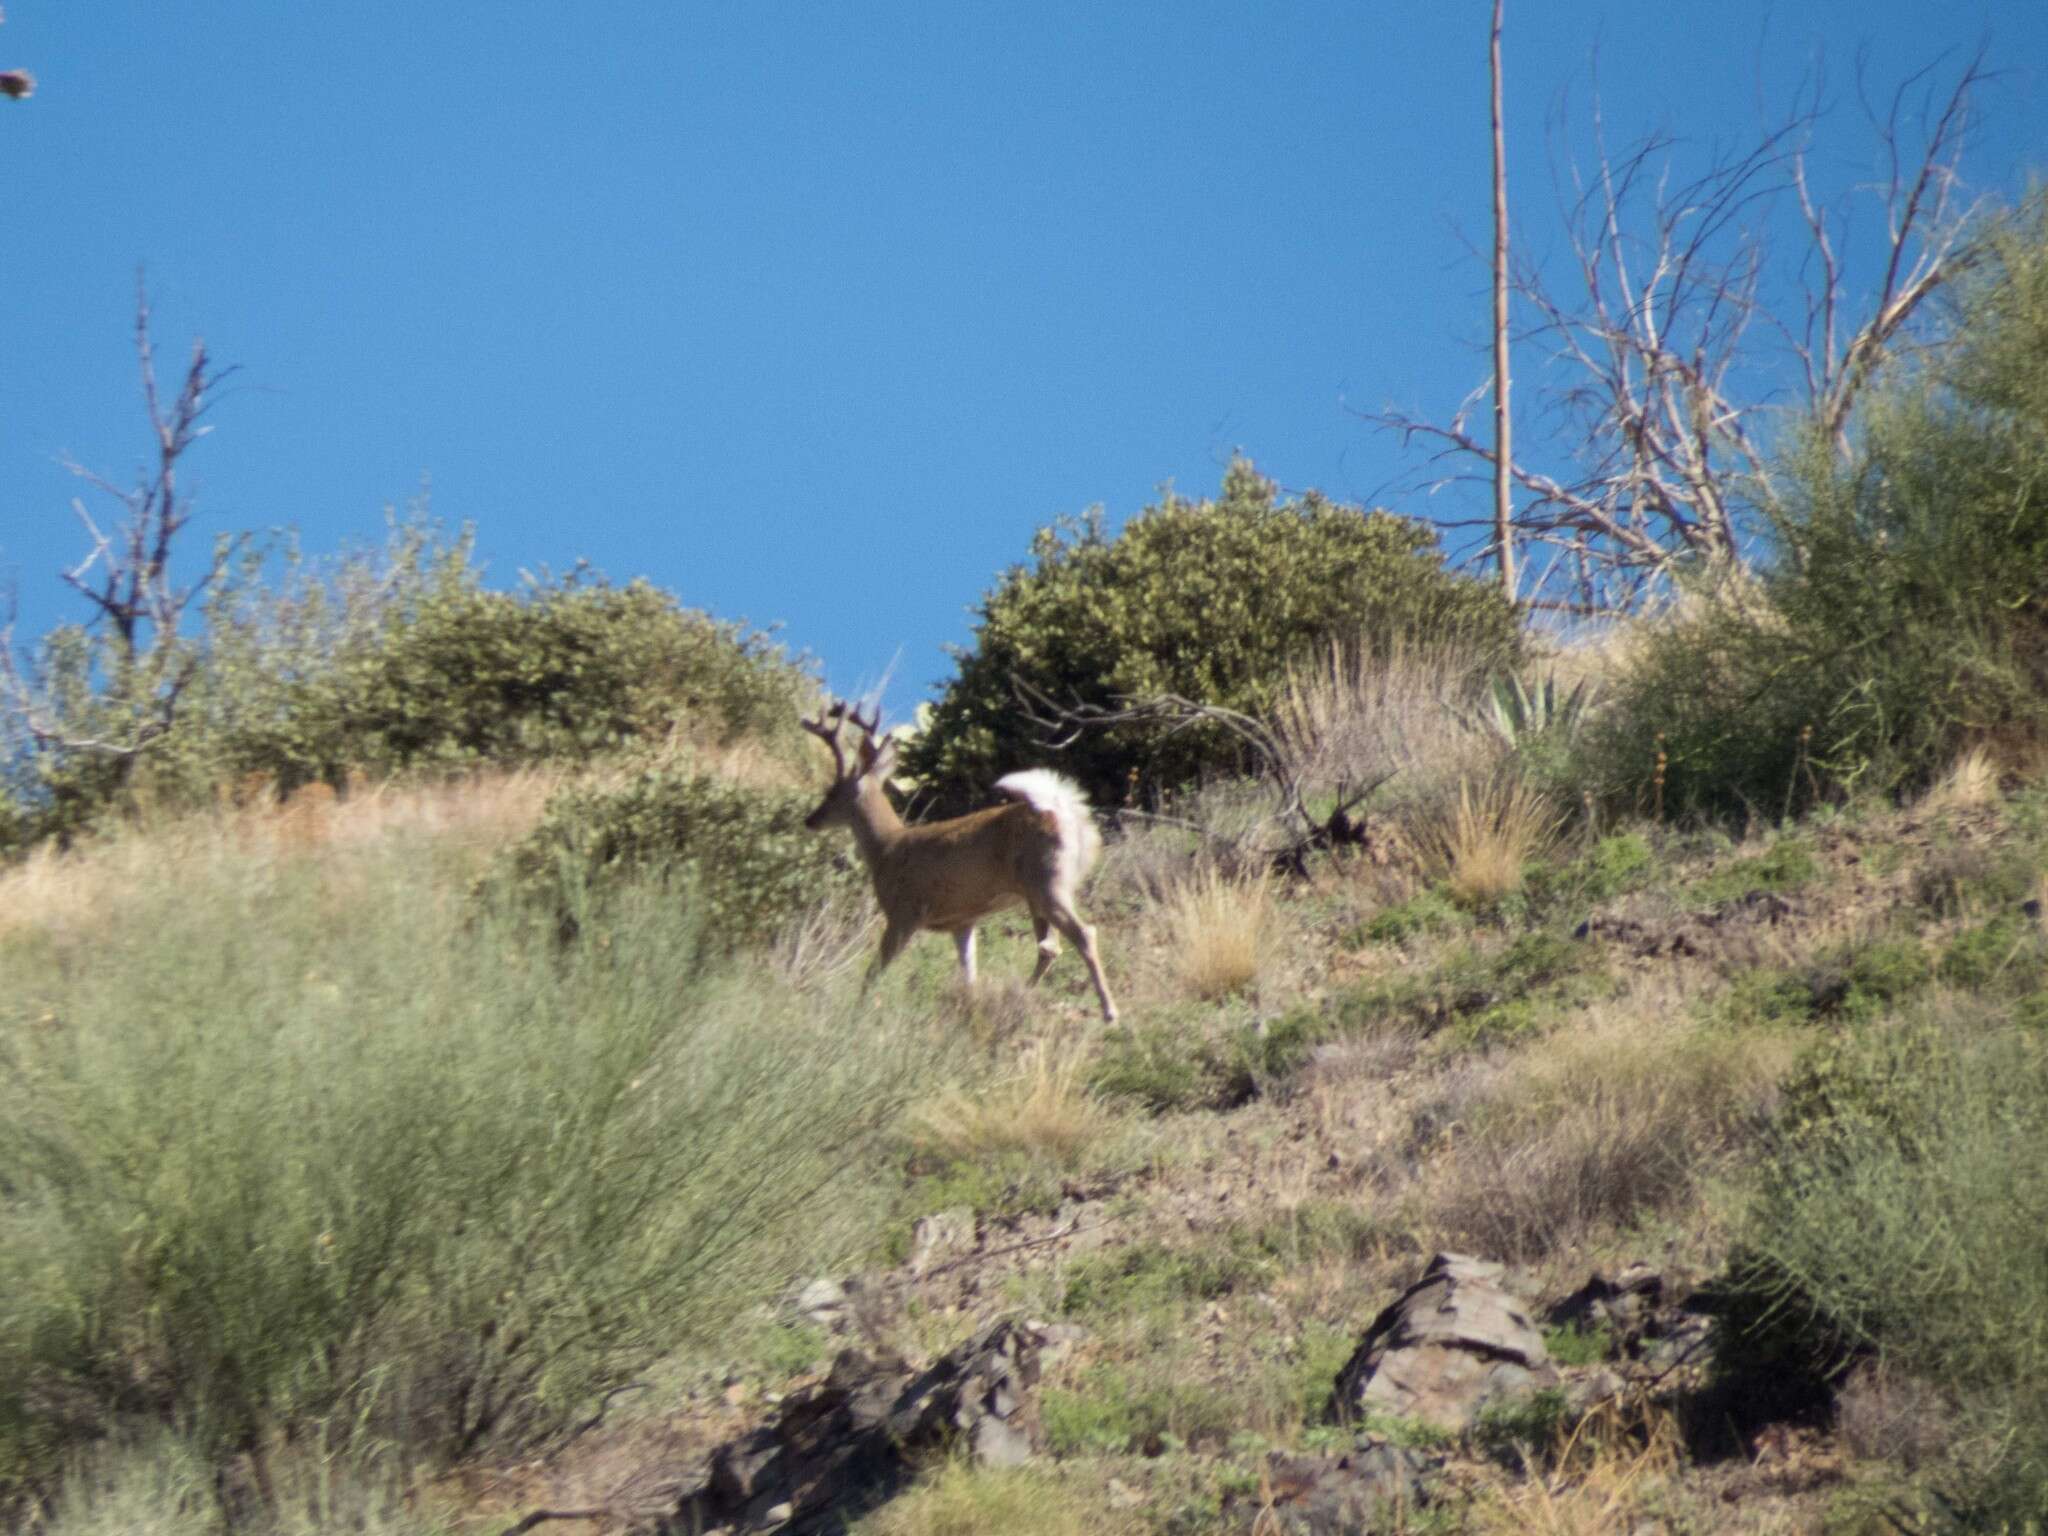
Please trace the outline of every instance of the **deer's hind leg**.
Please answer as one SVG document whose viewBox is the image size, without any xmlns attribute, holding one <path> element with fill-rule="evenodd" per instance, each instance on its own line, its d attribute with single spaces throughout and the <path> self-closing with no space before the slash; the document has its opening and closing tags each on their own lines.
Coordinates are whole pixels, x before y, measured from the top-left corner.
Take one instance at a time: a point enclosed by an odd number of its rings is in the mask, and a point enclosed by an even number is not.
<svg viewBox="0 0 2048 1536">
<path fill-rule="evenodd" d="M 1030 914 L 1037 945 L 1038 959 L 1028 984 L 1035 986 L 1041 979 L 1055 959 L 1059 951 L 1059 940 L 1054 934 L 1051 921 L 1044 911 L 1034 906 Z"/>
<path fill-rule="evenodd" d="M 976 929 L 971 925 L 955 931 L 954 937 L 965 984 L 970 989 L 975 986 L 977 977 L 976 956 Z"/>
<path fill-rule="evenodd" d="M 1094 929 L 1083 921 L 1069 899 L 1057 893 L 1048 905 L 1046 916 L 1052 927 L 1069 939 L 1081 953 L 1100 1001 L 1104 1022 L 1115 1023 L 1117 1011 L 1104 977 L 1096 945 Z M 1040 974 L 1050 961 L 1046 946 L 1048 941 L 1042 939 L 1040 949 Z"/>
</svg>

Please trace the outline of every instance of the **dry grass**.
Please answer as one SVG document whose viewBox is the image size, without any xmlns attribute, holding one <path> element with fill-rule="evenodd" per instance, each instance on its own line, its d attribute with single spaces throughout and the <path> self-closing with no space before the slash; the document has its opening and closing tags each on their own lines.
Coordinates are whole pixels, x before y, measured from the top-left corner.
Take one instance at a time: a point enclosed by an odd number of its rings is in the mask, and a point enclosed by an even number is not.
<svg viewBox="0 0 2048 1536">
<path fill-rule="evenodd" d="M 86 932 L 116 920 L 131 895 L 177 881 L 187 872 L 273 858 L 311 858 L 346 864 L 351 853 L 399 840 L 432 844 L 461 866 L 481 863 L 531 829 L 563 777 L 555 771 L 524 770 L 478 774 L 458 781 L 401 787 L 363 784 L 341 798 L 325 783 L 306 787 L 280 805 L 266 790 L 240 796 L 244 803 L 113 830 L 62 854 L 46 844 L 0 874 L 0 932 L 38 930 L 55 933 Z"/>
<path fill-rule="evenodd" d="M 863 891 L 820 901 L 787 926 L 769 950 L 769 964 L 784 984 L 798 991 L 810 991 L 831 984 L 854 973 L 868 963 L 874 954 L 880 917 L 872 897 Z"/>
<path fill-rule="evenodd" d="M 1216 1000 L 1242 991 L 1258 979 L 1274 920 L 1274 900 L 1270 878 L 1263 873 L 1233 879 L 1207 866 L 1169 891 L 1160 914 L 1172 963 L 1184 988 L 1201 999 Z"/>
<path fill-rule="evenodd" d="M 1497 753 L 1497 745 L 1461 708 L 1485 659 L 1456 644 L 1417 645 L 1398 642 L 1386 648 L 1332 646 L 1312 664 L 1292 668 L 1270 721 L 1289 770 L 1311 790 L 1328 790 L 1343 782 L 1361 784 L 1392 776 L 1391 788 L 1402 798 L 1483 770 Z"/>
<path fill-rule="evenodd" d="M 1981 747 L 1971 747 L 1960 756 L 1922 798 L 1919 808 L 1930 813 L 1977 809 L 1997 802 L 2000 797 L 2000 770 L 1990 753 Z"/>
<path fill-rule="evenodd" d="M 976 1090 L 955 1089 L 912 1112 L 909 1132 L 919 1147 L 963 1162 L 1016 1153 L 1045 1158 L 1061 1166 L 1072 1166 L 1116 1124 L 1113 1115 L 1084 1085 L 1084 1052 L 1077 1046 L 1043 1038 L 1024 1048 L 1013 1071 Z"/>
<path fill-rule="evenodd" d="M 1552 846 L 1561 822 L 1560 814 L 1544 793 L 1517 774 L 1496 771 L 1475 785 L 1471 779 L 1460 779 L 1456 800 L 1429 818 L 1421 833 L 1424 849 L 1453 899 L 1466 907 L 1488 907 L 1520 888 L 1526 864 Z"/>
<path fill-rule="evenodd" d="M 1550 1472 L 1526 1478 L 1495 1470 L 1472 1508 L 1467 1528 L 1479 1536 L 1603 1536 L 1640 1529 L 1705 1529 L 1762 1534 L 1801 1529 L 1783 1510 L 1753 1510 L 1741 1515 L 1729 1507 L 1697 1512 L 1711 1517 L 1710 1525 L 1696 1527 L 1690 1518 L 1672 1519 L 1693 1500 L 1683 1484 L 1685 1468 L 1681 1433 L 1667 1412 L 1627 1422 L 1612 1411 L 1597 1413 L 1582 1423 L 1556 1452 Z"/>
<path fill-rule="evenodd" d="M 1718 1157 L 1739 1147 L 1767 1121 L 1780 1082 L 1800 1047 L 1794 1033 L 1750 1029 L 1738 1033 L 1690 1024 L 1671 998 L 1635 996 L 1590 1009 L 1582 1023 L 1471 1078 L 1449 1115 L 1435 1117 L 1453 1123 L 1448 1147 L 1427 1165 L 1415 1192 L 1418 1219 L 1441 1239 L 1499 1259 L 1535 1260 L 1598 1231 L 1671 1206 L 1695 1191 Z"/>
</svg>

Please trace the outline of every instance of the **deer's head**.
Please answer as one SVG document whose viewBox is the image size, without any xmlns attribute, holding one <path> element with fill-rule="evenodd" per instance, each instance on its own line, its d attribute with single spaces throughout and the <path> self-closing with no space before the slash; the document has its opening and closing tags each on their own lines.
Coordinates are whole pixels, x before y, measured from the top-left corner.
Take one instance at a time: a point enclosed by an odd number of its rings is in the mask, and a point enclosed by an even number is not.
<svg viewBox="0 0 2048 1536">
<path fill-rule="evenodd" d="M 802 727 L 825 742 L 834 757 L 834 781 L 815 810 L 806 818 L 806 826 L 814 830 L 853 823 L 858 803 L 870 785 L 880 794 L 880 787 L 894 767 L 897 749 L 892 739 L 875 737 L 880 712 L 864 720 L 857 709 L 842 701 L 836 701 L 815 720 L 802 720 Z M 851 768 L 840 736 L 849 719 L 862 732 L 854 748 Z"/>
</svg>

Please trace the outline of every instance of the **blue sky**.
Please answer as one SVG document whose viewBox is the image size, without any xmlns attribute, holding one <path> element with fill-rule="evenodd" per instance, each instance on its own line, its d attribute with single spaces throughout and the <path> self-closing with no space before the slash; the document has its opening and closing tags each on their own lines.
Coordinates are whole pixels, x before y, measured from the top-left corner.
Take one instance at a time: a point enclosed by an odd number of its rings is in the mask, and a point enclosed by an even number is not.
<svg viewBox="0 0 2048 1536">
<path fill-rule="evenodd" d="M 844 688 L 870 683 L 901 654 L 889 705 L 899 715 L 950 669 L 940 647 L 969 638 L 969 608 L 1044 522 L 1098 502 L 1123 519 L 1167 483 L 1203 495 L 1239 447 L 1282 482 L 1421 514 L 1467 510 L 1402 489 L 1417 465 L 1355 413 L 1389 404 L 1446 414 L 1485 374 L 1486 272 L 1466 246 L 1487 238 L 1486 0 L 1415 4 L 433 4 L 11 0 L 0 59 L 39 76 L 32 101 L 0 104 L 0 176 L 11 228 L 0 250 L 0 573 L 18 584 L 23 635 L 82 614 L 55 574 L 83 551 L 61 454 L 125 477 L 144 452 L 128 334 L 136 267 L 146 266 L 167 362 L 198 334 L 242 372 L 191 466 L 204 530 L 295 526 L 313 550 L 381 537 L 383 509 L 429 481 L 440 517 L 475 524 L 492 581 L 585 558 L 617 578 L 642 575 L 721 615 L 777 624 Z M 1966 167 L 1977 187 L 2007 196 L 2048 165 L 2048 6 L 2029 0 L 1646 3 L 1508 0 L 1507 79 L 1514 226 L 1531 250 L 1557 245 L 1544 125 L 1566 89 L 1583 103 L 1595 44 L 1607 121 L 1623 136 L 1663 127 L 1699 145 L 1741 142 L 1820 54 L 1836 101 L 1817 163 L 1838 188 L 1872 173 L 1850 86 L 1859 48 L 1880 83 L 1987 36 L 1998 70 Z"/>
</svg>

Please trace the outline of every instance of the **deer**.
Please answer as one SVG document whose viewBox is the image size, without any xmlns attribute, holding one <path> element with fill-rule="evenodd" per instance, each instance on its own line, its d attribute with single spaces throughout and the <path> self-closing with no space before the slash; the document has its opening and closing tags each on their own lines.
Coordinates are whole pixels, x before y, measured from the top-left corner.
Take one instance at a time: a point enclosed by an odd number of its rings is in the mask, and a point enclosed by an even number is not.
<svg viewBox="0 0 2048 1536">
<path fill-rule="evenodd" d="M 800 724 L 832 751 L 835 778 L 805 825 L 812 830 L 848 826 L 867 869 L 886 924 L 878 953 L 866 974 L 865 991 L 921 930 L 949 932 L 954 937 L 965 985 L 976 985 L 976 927 L 996 911 L 1021 904 L 1029 910 L 1039 954 L 1029 985 L 1037 985 L 1060 952 L 1060 935 L 1072 942 L 1086 964 L 1106 1023 L 1114 1023 L 1118 1013 L 1103 973 L 1093 930 L 1075 909 L 1075 889 L 1100 854 L 1100 836 L 1083 793 L 1070 780 L 1044 769 L 1008 774 L 994 785 L 1010 802 L 937 823 L 905 824 L 883 788 L 896 760 L 896 741 L 876 735 L 880 711 L 868 718 L 842 700 Z M 840 736 L 849 719 L 861 732 L 851 769 Z"/>
</svg>

